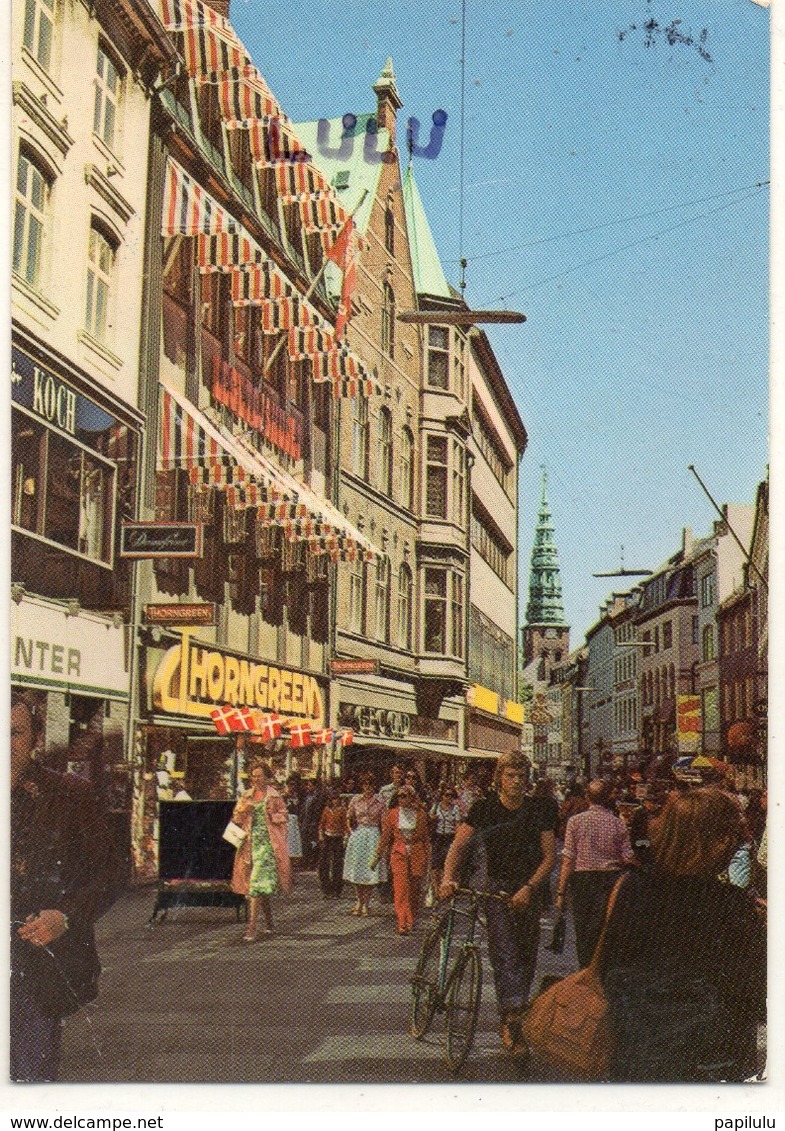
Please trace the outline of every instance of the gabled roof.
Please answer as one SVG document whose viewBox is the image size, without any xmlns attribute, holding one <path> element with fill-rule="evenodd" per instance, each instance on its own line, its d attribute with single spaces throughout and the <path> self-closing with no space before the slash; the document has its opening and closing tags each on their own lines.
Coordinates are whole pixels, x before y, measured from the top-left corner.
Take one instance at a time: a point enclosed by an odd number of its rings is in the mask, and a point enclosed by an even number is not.
<svg viewBox="0 0 785 1131">
<path fill-rule="evenodd" d="M 427 217 L 414 177 L 411 163 L 406 170 L 403 186 L 403 196 L 412 262 L 415 287 L 418 295 L 429 295 L 439 298 L 454 299 L 455 295 L 446 280 Z"/>
<path fill-rule="evenodd" d="M 362 197 L 363 191 L 367 190 L 367 195 L 354 216 L 355 225 L 361 234 L 366 231 L 382 167 L 381 154 L 387 151 L 389 144 L 389 133 L 385 128 L 368 135 L 367 126 L 370 119 L 375 119 L 374 112 L 355 116 L 354 125 L 345 125 L 346 117 L 322 120 L 327 122 L 327 130 L 323 125 L 320 132 L 318 120 L 295 124 L 293 130 L 311 156 L 314 164 L 328 179 L 335 188 L 338 199 L 348 212 L 352 212 Z"/>
</svg>

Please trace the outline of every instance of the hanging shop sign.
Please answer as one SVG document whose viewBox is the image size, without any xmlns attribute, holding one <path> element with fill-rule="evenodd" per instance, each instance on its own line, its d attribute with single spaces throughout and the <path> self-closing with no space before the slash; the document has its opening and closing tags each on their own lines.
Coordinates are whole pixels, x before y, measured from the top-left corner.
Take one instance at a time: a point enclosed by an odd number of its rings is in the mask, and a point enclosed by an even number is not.
<svg viewBox="0 0 785 1131">
<path fill-rule="evenodd" d="M 695 695 L 677 695 L 677 745 L 680 753 L 694 752 L 699 748 L 702 725 L 700 696 Z"/>
<path fill-rule="evenodd" d="M 214 603 L 188 604 L 173 604 L 149 604 L 145 606 L 144 615 L 146 624 L 177 626 L 215 625 L 216 607 Z"/>
<path fill-rule="evenodd" d="M 332 676 L 358 674 L 378 674 L 379 670 L 379 661 L 375 659 L 349 658 L 351 659 L 334 659 L 330 661 L 330 668 Z"/>
<path fill-rule="evenodd" d="M 125 626 L 110 619 L 75 609 L 70 605 L 24 596 L 19 603 L 12 602 L 10 614 L 11 674 L 12 682 L 43 688 L 67 690 L 110 698 L 127 699 L 129 692 L 129 672 L 126 653 Z"/>
<path fill-rule="evenodd" d="M 154 674 L 152 691 L 154 708 L 163 712 L 209 720 L 216 706 L 228 704 L 234 707 L 256 708 L 290 718 L 301 719 L 320 726 L 324 726 L 324 701 L 320 685 L 314 676 L 295 670 L 276 667 L 236 653 L 229 652 L 213 644 L 192 639 L 188 632 L 184 630 L 180 643 L 168 649 L 163 656 Z"/>
<path fill-rule="evenodd" d="M 153 522 L 125 522 L 121 525 L 120 538 L 120 556 L 124 558 L 200 558 L 202 554 L 202 524 L 182 522 L 159 523 Z"/>
</svg>

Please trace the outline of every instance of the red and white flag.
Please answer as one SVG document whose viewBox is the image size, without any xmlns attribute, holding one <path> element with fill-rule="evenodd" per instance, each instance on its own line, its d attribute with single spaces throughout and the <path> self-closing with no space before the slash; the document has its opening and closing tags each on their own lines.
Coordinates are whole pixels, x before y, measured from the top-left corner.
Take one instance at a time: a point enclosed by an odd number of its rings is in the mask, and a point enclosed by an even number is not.
<svg viewBox="0 0 785 1131">
<path fill-rule="evenodd" d="M 342 340 L 345 328 L 351 317 L 351 302 L 353 293 L 356 287 L 357 265 L 357 238 L 353 221 L 350 216 L 341 229 L 334 243 L 326 252 L 326 257 L 335 263 L 343 272 L 342 290 L 336 317 L 334 337 L 336 341 Z"/>
<path fill-rule="evenodd" d="M 228 705 L 214 709 L 210 713 L 218 734 L 228 734 L 231 730 L 230 721 L 236 712 L 236 708 Z"/>
<path fill-rule="evenodd" d="M 250 732 L 256 729 L 256 719 L 254 713 L 249 707 L 235 708 L 228 704 L 210 711 L 211 717 L 219 734 L 226 734 L 236 732 Z"/>
<path fill-rule="evenodd" d="M 280 717 L 276 715 L 263 715 L 258 722 L 256 732 L 263 741 L 268 741 L 281 737 L 282 723 Z"/>
<path fill-rule="evenodd" d="M 353 744 L 353 729 L 347 729 L 342 732 L 340 737 L 341 745 L 345 747 Z"/>
<path fill-rule="evenodd" d="M 333 735 L 333 729 L 325 729 L 315 730 L 311 732 L 311 741 L 312 745 L 328 745 L 331 743 Z"/>
<path fill-rule="evenodd" d="M 306 724 L 292 724 L 289 729 L 290 731 L 290 743 L 293 748 L 302 747 L 311 745 L 311 728 Z"/>
</svg>

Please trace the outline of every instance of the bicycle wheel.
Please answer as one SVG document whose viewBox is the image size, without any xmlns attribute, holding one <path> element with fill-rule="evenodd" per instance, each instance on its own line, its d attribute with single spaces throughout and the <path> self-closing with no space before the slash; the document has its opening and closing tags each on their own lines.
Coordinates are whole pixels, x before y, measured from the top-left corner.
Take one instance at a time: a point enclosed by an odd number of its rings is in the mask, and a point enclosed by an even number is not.
<svg viewBox="0 0 785 1131">
<path fill-rule="evenodd" d="M 448 1062 L 454 1074 L 461 1071 L 472 1045 L 480 1007 L 482 983 L 482 970 L 479 949 L 474 946 L 466 946 L 458 957 L 450 975 L 446 993 L 446 1053 Z"/>
<path fill-rule="evenodd" d="M 447 924 L 447 916 L 445 915 L 436 921 L 423 940 L 417 965 L 412 981 L 412 996 L 409 1025 L 410 1034 L 418 1040 L 425 1036 L 435 1012 L 438 998 L 438 982 L 442 953 L 442 945 L 445 939 Z"/>
</svg>

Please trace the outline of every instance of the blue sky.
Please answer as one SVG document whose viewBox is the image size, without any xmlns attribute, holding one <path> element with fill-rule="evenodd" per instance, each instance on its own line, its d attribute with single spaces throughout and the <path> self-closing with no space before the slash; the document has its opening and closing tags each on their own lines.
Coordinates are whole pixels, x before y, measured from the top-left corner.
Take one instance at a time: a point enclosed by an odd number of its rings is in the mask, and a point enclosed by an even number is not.
<svg viewBox="0 0 785 1131">
<path fill-rule="evenodd" d="M 527 313 L 526 325 L 488 330 L 531 439 L 521 467 L 522 609 L 539 494 L 540 464 L 547 465 L 567 616 L 577 645 L 615 583 L 590 576 L 618 565 L 622 543 L 626 566 L 655 567 L 679 547 L 683 525 L 707 534 L 715 514 L 687 467 L 693 462 L 717 501 L 752 502 L 768 458 L 768 189 L 753 186 L 768 179 L 769 11 L 748 0 L 626 0 L 582 2 L 467 0 L 463 254 L 469 259 L 466 298 L 474 306 L 507 306 Z M 391 55 L 404 110 L 427 124 L 437 107 L 449 113 L 443 146 L 436 160 L 416 159 L 415 172 L 448 278 L 458 283 L 461 0 L 374 0 L 278 5 L 273 12 L 257 0 L 232 0 L 231 20 L 286 111 L 295 121 L 373 110 L 372 84 Z M 646 21 L 657 25 L 647 47 Z"/>
</svg>

